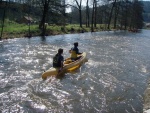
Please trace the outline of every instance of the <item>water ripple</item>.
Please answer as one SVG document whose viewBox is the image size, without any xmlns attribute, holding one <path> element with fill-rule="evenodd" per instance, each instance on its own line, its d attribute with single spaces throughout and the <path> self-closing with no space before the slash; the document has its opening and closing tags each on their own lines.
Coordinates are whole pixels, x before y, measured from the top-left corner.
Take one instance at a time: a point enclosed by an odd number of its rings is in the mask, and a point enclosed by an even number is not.
<svg viewBox="0 0 150 113">
<path fill-rule="evenodd" d="M 44 113 L 54 112 L 69 113 L 74 113 L 78 112 L 83 113 L 131 113 L 141 113 L 143 104 L 143 94 L 146 87 L 146 83 L 150 74 L 150 46 L 149 31 L 145 31 L 137 34 L 128 33 L 121 31 L 114 32 L 102 32 L 66 35 L 50 36 L 44 38 L 38 37 L 27 39 L 12 39 L 0 41 L 0 88 L 0 111 L 3 113 L 9 112 Z M 79 43 L 80 52 L 87 51 L 88 62 L 86 64 L 82 65 L 80 69 L 73 73 L 68 73 L 63 77 L 59 79 L 50 76 L 47 80 L 43 81 L 41 77 L 42 72 L 52 67 L 52 59 L 59 47 L 64 49 L 64 58 L 69 57 L 68 51 L 77 40 Z"/>
</svg>

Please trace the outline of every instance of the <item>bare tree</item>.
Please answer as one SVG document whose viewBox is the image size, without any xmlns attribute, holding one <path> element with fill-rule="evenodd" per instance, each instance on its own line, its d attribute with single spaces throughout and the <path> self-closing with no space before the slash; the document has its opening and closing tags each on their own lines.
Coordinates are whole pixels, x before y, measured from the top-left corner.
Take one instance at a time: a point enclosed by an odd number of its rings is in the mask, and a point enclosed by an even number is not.
<svg viewBox="0 0 150 113">
<path fill-rule="evenodd" d="M 89 8 L 89 0 L 87 0 L 86 5 L 86 27 L 89 27 L 90 25 L 90 18 L 89 13 L 90 15 Z"/>
<path fill-rule="evenodd" d="M 143 9 L 143 5 L 140 1 L 136 0 L 133 0 L 132 3 L 131 9 L 130 12 L 131 10 L 130 22 L 129 23 L 130 29 L 141 29 L 143 25 L 143 15 L 142 17 Z"/>
<path fill-rule="evenodd" d="M 110 29 L 110 25 L 113 14 L 113 11 L 116 4 L 117 0 L 114 0 L 112 4 L 112 6 L 110 12 L 108 24 L 107 29 Z"/>
<path fill-rule="evenodd" d="M 117 21 L 120 9 L 120 2 L 118 2 L 115 7 L 114 16 L 114 29 L 116 29 Z"/>
<path fill-rule="evenodd" d="M 95 4 L 96 0 L 93 0 L 92 15 L 92 17 L 91 21 L 92 19 L 91 24 L 91 32 L 94 32 L 94 28 L 93 23 L 94 25 L 94 20 L 95 8 Z"/>
<path fill-rule="evenodd" d="M 26 1 L 28 2 L 29 11 L 28 12 L 28 20 L 29 18 L 28 25 L 28 37 L 31 37 L 30 27 L 31 25 L 30 17 L 31 9 L 31 0 Z"/>
<path fill-rule="evenodd" d="M 66 22 L 66 8 L 65 10 L 66 6 L 66 1 L 64 0 L 62 0 L 62 9 L 63 21 L 63 28 L 65 26 Z"/>
<path fill-rule="evenodd" d="M 8 4 L 6 0 L 5 2 L 5 6 L 3 10 L 2 22 L 2 26 L 0 27 L 2 27 L 1 31 L 0 40 L 2 39 L 3 31 L 5 20 L 6 13 L 7 5 Z M 2 0 L 1 0 L 1 4 L 2 2 Z"/>
<path fill-rule="evenodd" d="M 79 17 L 80 27 L 82 27 L 82 0 L 77 1 L 79 0 L 75 0 L 76 4 L 77 4 L 77 8 L 79 12 Z"/>
<path fill-rule="evenodd" d="M 94 8 L 95 8 L 94 13 L 94 27 L 96 27 L 97 21 L 97 2 L 99 2 L 95 0 L 94 5 L 95 5 Z"/>
<path fill-rule="evenodd" d="M 43 7 L 42 16 L 42 18 L 39 25 L 39 28 L 42 29 L 42 34 L 40 34 L 44 36 L 46 31 L 46 26 L 45 25 L 47 14 L 49 9 L 49 5 L 51 0 L 41 0 L 41 3 Z"/>
<path fill-rule="evenodd" d="M 92 13 L 92 33 L 94 31 L 93 27 L 93 23 L 95 28 L 96 27 L 97 21 L 97 3 L 98 1 L 97 0 L 93 0 L 93 4 Z"/>
</svg>

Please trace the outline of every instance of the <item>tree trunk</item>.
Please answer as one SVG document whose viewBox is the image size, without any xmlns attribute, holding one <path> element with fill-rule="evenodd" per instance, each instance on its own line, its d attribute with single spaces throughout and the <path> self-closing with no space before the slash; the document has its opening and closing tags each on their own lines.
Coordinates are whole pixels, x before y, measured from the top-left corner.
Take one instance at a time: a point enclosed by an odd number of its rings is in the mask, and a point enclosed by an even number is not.
<svg viewBox="0 0 150 113">
<path fill-rule="evenodd" d="M 125 16 L 126 14 L 125 19 L 125 31 L 127 28 L 127 8 L 126 10 L 125 13 L 126 11 Z"/>
<path fill-rule="evenodd" d="M 31 37 L 30 27 L 31 23 L 31 21 L 29 21 L 28 24 L 28 37 Z M 30 17 L 30 13 L 31 9 L 30 11 L 31 7 L 31 3 L 30 2 L 32 1 L 29 1 L 29 9 L 28 16 L 28 20 Z"/>
<path fill-rule="evenodd" d="M 50 0 L 46 1 L 45 0 L 44 7 L 41 23 L 40 21 L 40 23 L 39 28 L 42 29 L 42 34 L 40 35 L 45 36 L 46 30 L 46 26 L 45 25 L 47 13 L 48 13 L 49 5 Z"/>
<path fill-rule="evenodd" d="M 82 29 L 82 12 L 80 7 L 79 11 L 79 15 L 81 16 L 79 16 L 80 26 Z"/>
<path fill-rule="evenodd" d="M 62 1 L 64 1 L 63 6 L 64 7 L 63 10 L 63 17 L 64 15 L 63 22 L 64 20 L 63 25 L 65 28 L 66 22 L 66 8 L 65 3 L 66 5 L 65 0 Z"/>
<path fill-rule="evenodd" d="M 119 12 L 119 3 L 115 8 L 115 13 L 114 17 L 115 15 L 114 20 L 114 29 L 116 29 L 117 20 Z"/>
<path fill-rule="evenodd" d="M 93 2 L 93 3 L 92 16 L 91 28 L 91 32 L 94 32 L 93 24 L 94 22 L 94 10 L 95 10 L 94 6 L 94 2 L 95 0 Z"/>
<path fill-rule="evenodd" d="M 94 10 L 95 8 L 94 13 L 94 26 L 96 29 L 97 19 L 97 4 L 96 0 L 94 0 L 95 2 L 94 3 L 95 5 Z"/>
<path fill-rule="evenodd" d="M 87 0 L 86 7 L 86 27 L 89 27 L 89 8 L 88 4 L 89 0 Z"/>
<path fill-rule="evenodd" d="M 75 1 L 78 7 L 79 13 L 79 21 L 81 29 L 82 27 L 82 10 L 81 8 L 82 4 L 81 6 L 82 0 L 80 0 L 80 3 L 76 0 Z"/>
<path fill-rule="evenodd" d="M 6 10 L 7 4 L 7 0 L 5 3 L 5 6 L 2 19 L 2 27 L 1 32 L 0 41 L 2 39 L 3 31 L 5 19 Z"/>
<path fill-rule="evenodd" d="M 107 29 L 110 29 L 110 25 L 113 12 L 114 6 L 115 8 L 116 1 L 117 0 L 115 0 L 113 4 L 111 9 L 109 18 L 108 25 Z"/>
</svg>

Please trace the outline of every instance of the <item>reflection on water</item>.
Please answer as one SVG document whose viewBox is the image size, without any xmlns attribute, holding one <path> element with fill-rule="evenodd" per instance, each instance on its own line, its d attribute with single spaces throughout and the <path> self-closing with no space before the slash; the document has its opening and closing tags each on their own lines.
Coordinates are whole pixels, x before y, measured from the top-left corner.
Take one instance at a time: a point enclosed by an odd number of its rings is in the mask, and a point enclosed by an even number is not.
<svg viewBox="0 0 150 113">
<path fill-rule="evenodd" d="M 3 113 L 10 112 L 43 113 L 50 112 L 54 113 L 57 112 L 66 113 L 70 112 L 74 113 L 78 112 L 83 113 L 95 113 L 93 112 L 102 113 L 142 113 L 143 105 L 143 94 L 147 84 L 146 84 L 149 77 L 150 69 L 150 34 L 148 30 L 144 30 L 140 33 L 130 33 L 121 31 L 115 32 L 86 33 L 82 34 L 61 35 L 55 36 L 49 36 L 44 38 L 36 37 L 28 39 L 22 39 L 2 40 L 0 43 L 0 91 L 0 111 Z M 75 74 L 66 74 L 62 79 L 58 79 L 51 77 L 44 81 L 41 79 L 41 75 L 44 70 L 46 70 L 52 66 L 52 58 L 60 47 L 64 49 L 64 56 L 65 58 L 69 56 L 68 51 L 73 45 L 75 41 L 79 41 L 79 47 L 81 52 L 83 51 L 87 52 L 89 61 L 81 67 Z"/>
</svg>

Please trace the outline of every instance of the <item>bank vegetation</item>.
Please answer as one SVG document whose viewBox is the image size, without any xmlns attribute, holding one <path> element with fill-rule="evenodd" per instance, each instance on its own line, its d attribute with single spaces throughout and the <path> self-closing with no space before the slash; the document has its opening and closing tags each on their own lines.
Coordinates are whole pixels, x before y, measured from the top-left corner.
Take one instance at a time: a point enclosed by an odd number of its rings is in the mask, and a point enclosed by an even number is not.
<svg viewBox="0 0 150 113">
<path fill-rule="evenodd" d="M 143 6 L 142 2 L 136 0 L 79 0 L 74 0 L 68 3 L 67 0 L 15 0 L 11 2 L 13 0 L 0 0 L 0 21 L 1 25 L 0 30 L 0 39 L 4 38 L 19 37 L 29 37 L 38 35 L 42 36 L 49 35 L 64 34 L 69 33 L 73 33 L 93 32 L 103 30 L 121 29 L 126 30 L 132 30 L 141 29 L 143 26 L 143 15 L 142 17 L 143 10 Z M 69 7 L 71 10 L 70 12 L 66 12 Z M 82 4 L 86 1 L 86 5 Z"/>
</svg>

